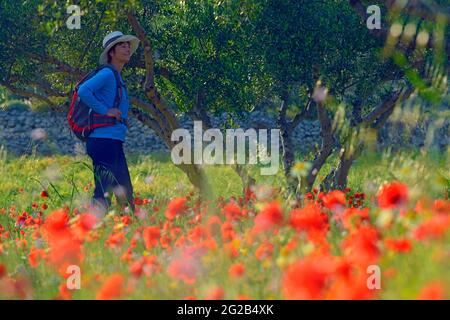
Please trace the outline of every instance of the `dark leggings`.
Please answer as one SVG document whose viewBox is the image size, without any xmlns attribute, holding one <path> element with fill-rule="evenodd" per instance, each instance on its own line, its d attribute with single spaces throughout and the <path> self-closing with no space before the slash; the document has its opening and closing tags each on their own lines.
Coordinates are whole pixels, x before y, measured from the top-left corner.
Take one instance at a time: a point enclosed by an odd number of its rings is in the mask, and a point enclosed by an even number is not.
<svg viewBox="0 0 450 320">
<path fill-rule="evenodd" d="M 99 138 L 88 138 L 86 145 L 87 154 L 91 157 L 93 163 L 95 184 L 95 188 L 93 197 L 94 203 L 99 203 L 106 208 L 111 207 L 111 196 L 114 192 L 119 203 L 123 206 L 128 206 L 134 212 L 133 189 L 127 164 L 123 148 L 123 142 L 115 139 Z"/>
</svg>

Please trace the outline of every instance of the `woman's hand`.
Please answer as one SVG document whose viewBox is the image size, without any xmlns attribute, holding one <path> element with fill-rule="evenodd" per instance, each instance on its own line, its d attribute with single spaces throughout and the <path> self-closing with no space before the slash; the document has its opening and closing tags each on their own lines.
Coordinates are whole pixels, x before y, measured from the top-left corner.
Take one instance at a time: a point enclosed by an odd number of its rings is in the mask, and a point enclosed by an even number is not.
<svg viewBox="0 0 450 320">
<path fill-rule="evenodd" d="M 120 121 L 121 119 L 121 114 L 122 114 L 120 110 L 117 108 L 112 108 L 108 110 L 107 114 L 108 116 L 112 116 L 116 118 L 116 119 Z"/>
</svg>

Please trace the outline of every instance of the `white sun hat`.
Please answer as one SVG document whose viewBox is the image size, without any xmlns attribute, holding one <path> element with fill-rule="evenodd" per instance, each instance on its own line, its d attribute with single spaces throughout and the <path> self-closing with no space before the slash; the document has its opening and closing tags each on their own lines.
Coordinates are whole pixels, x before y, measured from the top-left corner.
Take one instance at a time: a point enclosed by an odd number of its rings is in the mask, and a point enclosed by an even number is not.
<svg viewBox="0 0 450 320">
<path fill-rule="evenodd" d="M 104 49 L 100 56 L 99 61 L 100 64 L 103 65 L 108 63 L 108 57 L 107 55 L 109 50 L 116 44 L 120 42 L 130 42 L 130 50 L 131 48 L 130 56 L 136 51 L 138 47 L 140 42 L 138 38 L 132 35 L 125 35 L 119 31 L 115 31 L 106 35 L 104 39 L 102 44 Z"/>
</svg>

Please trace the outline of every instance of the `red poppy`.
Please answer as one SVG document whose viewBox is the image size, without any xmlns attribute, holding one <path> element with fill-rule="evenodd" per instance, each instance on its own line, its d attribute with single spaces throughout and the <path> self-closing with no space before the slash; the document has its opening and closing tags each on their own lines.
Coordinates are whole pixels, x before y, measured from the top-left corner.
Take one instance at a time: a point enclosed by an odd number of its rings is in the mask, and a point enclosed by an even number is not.
<svg viewBox="0 0 450 320">
<path fill-rule="evenodd" d="M 369 208 L 360 209 L 356 208 L 348 208 L 340 215 L 335 216 L 336 220 L 341 220 L 345 228 L 350 231 L 356 229 L 361 226 L 361 225 L 363 221 L 368 221 L 369 219 Z"/>
<path fill-rule="evenodd" d="M 40 260 L 45 258 L 45 252 L 43 249 L 39 249 L 35 247 L 32 247 L 28 256 L 28 260 L 31 267 L 35 268 L 38 267 Z"/>
<path fill-rule="evenodd" d="M 140 277 L 142 273 L 144 264 L 144 260 L 142 259 L 141 259 L 134 262 L 130 265 L 130 269 L 129 269 L 132 274 L 137 277 Z"/>
<path fill-rule="evenodd" d="M 203 240 L 207 237 L 207 233 L 205 228 L 201 226 L 197 226 L 190 230 L 189 230 L 188 234 L 189 238 L 193 243 L 197 243 Z"/>
<path fill-rule="evenodd" d="M 216 250 L 218 246 L 216 240 L 214 238 L 210 237 L 208 237 L 200 243 L 199 244 L 200 247 L 205 248 L 209 250 Z"/>
<path fill-rule="evenodd" d="M 289 222 L 292 227 L 299 231 L 305 231 L 308 233 L 312 232 L 316 232 L 325 233 L 329 228 L 327 215 L 321 212 L 320 207 L 315 203 L 308 203 L 304 208 L 296 209 L 290 212 Z"/>
<path fill-rule="evenodd" d="M 433 217 L 425 221 L 413 230 L 413 234 L 414 238 L 418 240 L 431 239 L 435 239 L 443 236 L 450 227 L 450 215 L 438 214 Z"/>
<path fill-rule="evenodd" d="M 78 214 L 79 219 L 77 224 L 83 231 L 87 232 L 93 229 L 97 222 L 97 217 L 94 215 L 90 213 L 83 213 L 79 215 Z"/>
<path fill-rule="evenodd" d="M 187 199 L 183 197 L 177 197 L 179 198 L 175 198 L 169 203 L 165 213 L 166 218 L 170 220 L 171 220 L 176 216 L 186 209 L 186 203 Z"/>
<path fill-rule="evenodd" d="M 210 236 L 214 236 L 220 233 L 221 232 L 222 220 L 216 215 L 211 215 L 206 222 L 206 226 L 208 233 Z"/>
<path fill-rule="evenodd" d="M 250 187 L 246 187 L 244 191 L 245 198 L 245 202 L 247 203 L 251 200 L 255 200 L 256 199 L 256 195 L 252 190 Z"/>
<path fill-rule="evenodd" d="M 124 288 L 124 277 L 119 274 L 114 274 L 109 277 L 104 283 L 101 288 L 97 291 L 96 298 L 98 300 L 111 300 L 121 298 L 119 297 L 123 294 Z"/>
<path fill-rule="evenodd" d="M 232 222 L 226 221 L 222 224 L 221 229 L 222 239 L 224 242 L 233 240 L 235 238 L 235 234 L 234 229 L 231 223 Z"/>
<path fill-rule="evenodd" d="M 406 253 L 411 251 L 412 247 L 411 241 L 409 239 L 403 238 L 398 239 L 390 238 L 386 238 L 384 242 L 387 248 L 393 251 L 401 253 Z"/>
<path fill-rule="evenodd" d="M 245 272 L 245 268 L 243 264 L 241 263 L 236 263 L 232 265 L 231 265 L 229 269 L 229 275 L 232 277 L 237 278 L 242 276 Z"/>
<path fill-rule="evenodd" d="M 186 244 L 187 238 L 183 235 L 181 236 L 175 241 L 174 246 L 176 247 L 180 247 L 184 246 L 185 242 Z M 162 240 L 164 237 L 163 235 Z M 164 247 L 163 243 L 162 246 Z"/>
<path fill-rule="evenodd" d="M 309 192 L 305 194 L 305 199 L 308 200 L 313 200 L 314 198 L 313 194 Z"/>
<path fill-rule="evenodd" d="M 132 218 L 130 216 L 126 215 L 127 216 L 122 216 L 121 218 L 121 222 L 126 226 L 128 226 L 131 222 Z M 142 211 L 138 208 L 136 208 L 136 212 L 134 213 L 140 212 Z"/>
<path fill-rule="evenodd" d="M 176 238 L 182 231 L 183 230 L 179 227 L 172 227 L 171 231 L 170 229 L 170 234 L 172 238 Z"/>
<path fill-rule="evenodd" d="M 5 265 L 0 263 L 0 279 L 4 276 L 6 275 L 6 267 Z"/>
<path fill-rule="evenodd" d="M 380 253 L 378 246 L 379 235 L 377 230 L 371 226 L 363 226 L 353 231 L 342 241 L 341 246 L 343 249 L 346 256 L 354 263 L 360 266 L 366 266 L 375 263 L 379 257 Z"/>
<path fill-rule="evenodd" d="M 59 291 L 57 297 L 56 295 L 56 300 L 71 300 L 72 298 L 72 294 L 70 290 L 68 289 L 67 284 L 65 282 L 59 285 Z"/>
<path fill-rule="evenodd" d="M 221 287 L 216 287 L 209 289 L 205 298 L 205 300 L 222 300 L 224 297 L 224 289 Z"/>
<path fill-rule="evenodd" d="M 263 260 L 271 257 L 271 256 L 273 252 L 274 248 L 273 244 L 269 243 L 270 242 L 265 242 L 258 247 L 255 252 L 255 255 L 258 260 Z"/>
<path fill-rule="evenodd" d="M 305 299 L 322 299 L 325 292 L 327 283 L 332 275 L 333 269 L 333 264 L 331 259 L 325 256 L 309 256 L 290 265 L 284 273 L 282 282 L 283 290 L 283 294 L 286 299 L 304 300 Z"/>
<path fill-rule="evenodd" d="M 442 200 L 443 199 L 438 199 L 434 201 L 433 205 L 433 209 L 434 209 L 436 213 L 443 214 L 450 214 L 450 201 Z"/>
<path fill-rule="evenodd" d="M 237 218 L 241 216 L 241 210 L 239 206 L 237 204 L 233 203 L 229 203 L 224 206 L 222 211 L 223 213 L 227 218 L 228 219 L 233 219 Z"/>
<path fill-rule="evenodd" d="M 224 249 L 228 256 L 232 258 L 235 258 L 239 256 L 239 253 L 237 247 L 231 242 L 224 244 Z"/>
<path fill-rule="evenodd" d="M 419 293 L 418 298 L 418 299 L 423 300 L 443 300 L 445 297 L 444 287 L 442 283 L 440 282 L 431 282 L 424 286 Z"/>
<path fill-rule="evenodd" d="M 125 239 L 125 234 L 122 232 L 117 232 L 119 233 L 114 233 L 110 235 L 108 239 L 105 241 L 105 245 L 112 248 L 116 248 L 122 245 L 122 244 Z"/>
<path fill-rule="evenodd" d="M 51 212 L 47 217 L 44 224 L 44 229 L 48 232 L 52 234 L 54 234 L 62 231 L 66 231 L 66 230 L 68 226 L 69 217 L 67 211 L 66 211 L 62 209 L 58 209 L 58 210 Z"/>
<path fill-rule="evenodd" d="M 83 259 L 82 248 L 81 243 L 77 240 L 72 238 L 66 237 L 67 238 L 62 238 L 57 241 L 50 246 L 50 251 L 48 255 L 49 262 L 56 266 L 61 266 L 65 264 L 79 265 Z"/>
<path fill-rule="evenodd" d="M 322 200 L 325 207 L 333 211 L 343 209 L 346 205 L 346 198 L 345 194 L 341 191 L 339 190 L 335 190 L 325 195 Z"/>
<path fill-rule="evenodd" d="M 198 261 L 191 256 L 185 256 L 180 258 L 173 260 L 170 264 L 168 268 L 168 272 L 171 277 L 181 280 L 187 284 L 194 284 L 196 280 L 196 277 L 200 270 L 200 266 Z"/>
<path fill-rule="evenodd" d="M 276 225 L 280 225 L 283 221 L 283 212 L 281 208 L 279 203 L 277 201 L 267 204 L 262 210 L 260 214 L 261 215 L 266 216 L 268 221 L 270 221 L 271 224 Z"/>
<path fill-rule="evenodd" d="M 270 230 L 275 226 L 281 225 L 283 221 L 283 213 L 281 208 L 278 202 L 273 202 L 266 205 L 256 217 L 254 221 L 254 226 L 252 232 L 257 233 L 262 232 Z"/>
<path fill-rule="evenodd" d="M 161 233 L 160 228 L 155 226 L 149 226 L 151 227 L 146 227 L 143 232 L 143 236 L 145 244 L 147 250 L 149 250 L 156 246 L 158 244 Z"/>
<path fill-rule="evenodd" d="M 172 240 L 169 236 L 165 235 L 162 235 L 160 238 L 160 243 L 162 248 L 167 249 L 169 248 Z"/>
<path fill-rule="evenodd" d="M 378 199 L 378 203 L 379 207 L 385 209 L 389 209 L 396 208 L 405 204 L 408 200 L 408 187 L 404 184 L 400 182 L 395 181 L 386 185 L 382 187 L 377 197 Z"/>
<path fill-rule="evenodd" d="M 370 289 L 367 284 L 367 274 L 360 273 L 350 278 L 339 278 L 334 281 L 327 290 L 324 299 L 337 300 L 363 300 L 372 299 L 377 292 L 377 290 Z"/>
<path fill-rule="evenodd" d="M 318 196 L 317 194 L 317 199 L 318 201 L 322 201 L 326 194 L 323 192 L 319 192 Z"/>
</svg>

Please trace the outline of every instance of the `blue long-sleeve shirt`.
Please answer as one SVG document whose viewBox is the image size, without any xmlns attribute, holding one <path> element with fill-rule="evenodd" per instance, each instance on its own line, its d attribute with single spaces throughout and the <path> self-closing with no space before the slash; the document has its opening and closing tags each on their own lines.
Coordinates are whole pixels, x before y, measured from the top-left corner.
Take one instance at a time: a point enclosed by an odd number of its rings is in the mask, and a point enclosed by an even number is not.
<svg viewBox="0 0 450 320">
<path fill-rule="evenodd" d="M 103 115 L 107 114 L 109 108 L 113 108 L 116 91 L 116 82 L 113 71 L 108 68 L 104 68 L 95 75 L 81 85 L 78 90 L 78 95 L 84 103 L 85 103 L 96 112 Z M 91 133 L 89 137 L 98 138 L 107 138 L 125 141 L 125 137 L 127 129 L 126 125 L 118 121 L 115 125 L 111 126 L 97 128 Z M 122 84 L 122 98 L 119 105 L 119 108 L 122 113 L 121 118 L 126 121 L 129 108 L 129 100 L 123 80 L 119 73 L 119 77 Z"/>
</svg>

